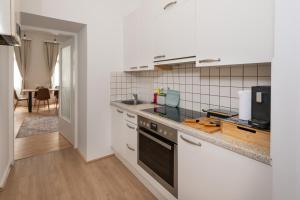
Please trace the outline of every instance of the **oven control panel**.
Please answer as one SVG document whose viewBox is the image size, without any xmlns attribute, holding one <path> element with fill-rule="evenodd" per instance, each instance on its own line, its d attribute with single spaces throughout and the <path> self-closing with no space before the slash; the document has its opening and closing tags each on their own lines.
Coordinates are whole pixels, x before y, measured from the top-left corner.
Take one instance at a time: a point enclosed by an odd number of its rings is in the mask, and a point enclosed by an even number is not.
<svg viewBox="0 0 300 200">
<path fill-rule="evenodd" d="M 175 143 L 177 143 L 177 130 L 162 124 L 146 118 L 139 116 L 138 117 L 138 126 L 152 131 L 152 132 L 157 134 L 174 142 Z"/>
</svg>

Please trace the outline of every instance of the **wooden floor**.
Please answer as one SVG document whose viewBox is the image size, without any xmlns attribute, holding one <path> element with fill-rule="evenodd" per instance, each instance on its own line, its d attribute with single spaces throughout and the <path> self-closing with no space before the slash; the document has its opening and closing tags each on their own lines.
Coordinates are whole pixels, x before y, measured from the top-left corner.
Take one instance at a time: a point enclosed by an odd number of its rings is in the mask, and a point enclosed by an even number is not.
<svg viewBox="0 0 300 200">
<path fill-rule="evenodd" d="M 115 156 L 111 157 L 86 164 L 72 147 L 67 149 L 16 161 L 15 167 L 9 177 L 6 188 L 0 194 L 0 200 L 151 200 L 155 198 Z"/>
<path fill-rule="evenodd" d="M 21 159 L 46 153 L 53 151 L 56 151 L 62 149 L 68 148 L 72 146 L 60 133 L 56 132 L 54 133 L 42 134 L 38 135 L 34 135 L 29 137 L 19 138 L 15 138 L 14 146 L 15 160 Z M 27 107 L 19 107 L 15 110 L 15 114 L 14 131 L 15 137 L 16 137 L 20 127 L 22 124 L 25 118 L 35 116 L 44 116 L 57 115 L 57 110 L 55 109 L 55 105 L 51 105 L 50 113 L 47 109 L 41 109 L 38 114 L 34 109 L 32 113 L 28 113 Z"/>
</svg>

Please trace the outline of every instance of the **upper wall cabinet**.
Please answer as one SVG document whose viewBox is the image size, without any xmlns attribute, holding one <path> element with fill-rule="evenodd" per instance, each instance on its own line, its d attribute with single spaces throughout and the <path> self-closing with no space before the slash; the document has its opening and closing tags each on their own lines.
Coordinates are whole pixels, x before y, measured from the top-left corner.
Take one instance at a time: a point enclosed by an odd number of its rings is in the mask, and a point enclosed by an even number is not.
<svg viewBox="0 0 300 200">
<path fill-rule="evenodd" d="M 152 1 L 157 12 L 155 14 L 153 22 L 155 27 L 153 31 L 154 33 L 154 55 L 153 59 L 156 64 L 160 64 L 176 62 L 183 62 L 189 60 L 195 60 L 196 51 L 195 47 L 196 33 L 196 0 L 155 0 L 154 2 Z"/>
<path fill-rule="evenodd" d="M 271 62 L 273 55 L 273 0 L 220 0 L 197 0 L 197 57 L 196 66 L 200 67 L 205 66 L 210 66 L 236 64 Z"/>
<path fill-rule="evenodd" d="M 131 71 L 150 70 L 154 68 L 153 61 L 153 38 L 152 33 L 153 29 L 152 24 L 153 26 L 152 19 L 152 10 L 146 8 L 145 4 L 124 19 L 124 63 L 126 71 Z"/>
</svg>

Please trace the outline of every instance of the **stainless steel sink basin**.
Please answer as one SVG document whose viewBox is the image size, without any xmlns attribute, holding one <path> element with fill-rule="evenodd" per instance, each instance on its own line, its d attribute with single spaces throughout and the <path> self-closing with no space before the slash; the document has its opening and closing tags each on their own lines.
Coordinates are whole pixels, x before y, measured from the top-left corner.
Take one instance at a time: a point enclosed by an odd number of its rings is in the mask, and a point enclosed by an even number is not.
<svg viewBox="0 0 300 200">
<path fill-rule="evenodd" d="M 129 100 L 125 100 L 121 102 L 128 105 L 136 105 L 141 104 L 144 102 L 137 100 L 139 101 Z"/>
</svg>

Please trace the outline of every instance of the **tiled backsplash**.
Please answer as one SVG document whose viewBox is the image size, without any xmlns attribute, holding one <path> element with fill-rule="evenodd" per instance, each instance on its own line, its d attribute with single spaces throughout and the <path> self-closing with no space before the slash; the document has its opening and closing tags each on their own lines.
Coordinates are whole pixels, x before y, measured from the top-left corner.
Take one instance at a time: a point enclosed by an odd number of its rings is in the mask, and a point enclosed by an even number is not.
<svg viewBox="0 0 300 200">
<path fill-rule="evenodd" d="M 243 90 L 247 90 L 256 85 L 271 85 L 271 63 L 263 63 L 261 64 L 255 64 L 239 65 L 220 67 L 216 67 L 196 68 L 194 64 L 186 64 L 174 65 L 172 70 L 164 71 L 125 72 L 113 72 L 111 75 L 111 101 L 119 100 L 132 99 L 132 93 L 137 93 L 141 100 L 149 102 L 152 100 L 154 88 L 174 89 L 180 91 L 180 107 L 198 111 L 209 108 L 219 108 L 229 110 L 237 111 L 239 106 L 238 103 L 238 91 Z"/>
</svg>

